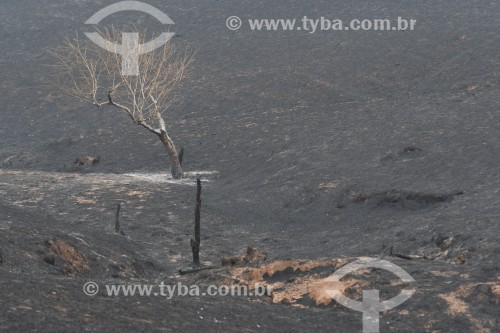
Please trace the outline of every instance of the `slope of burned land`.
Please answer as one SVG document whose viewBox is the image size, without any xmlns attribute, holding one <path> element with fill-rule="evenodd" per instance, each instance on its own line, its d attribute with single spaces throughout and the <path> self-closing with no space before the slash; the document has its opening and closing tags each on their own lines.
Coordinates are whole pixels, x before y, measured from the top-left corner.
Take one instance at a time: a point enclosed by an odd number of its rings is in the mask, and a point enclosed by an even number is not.
<svg viewBox="0 0 500 333">
<path fill-rule="evenodd" d="M 168 112 L 169 131 L 179 147 L 183 147 L 187 178 L 176 182 L 167 177 L 168 160 L 158 140 L 137 127 L 115 110 L 73 104 L 72 99 L 59 99 L 47 82 L 51 59 L 45 50 L 86 29 L 84 22 L 110 1 L 22 0 L 1 2 L 0 106 L 0 332 L 133 331 L 220 332 L 361 332 L 361 313 L 344 308 L 324 295 L 330 285 L 323 280 L 344 263 L 366 256 L 387 259 L 405 269 L 415 280 L 416 294 L 399 307 L 381 314 L 380 332 L 498 332 L 500 236 L 498 232 L 500 173 L 499 52 L 500 36 L 494 28 L 500 14 L 499 3 L 443 1 L 438 3 L 404 1 L 397 5 L 386 0 L 363 2 L 302 1 L 205 3 L 188 0 L 147 1 L 168 13 L 174 21 L 175 43 L 188 43 L 197 49 L 195 68 L 182 90 L 183 102 Z M 400 17 L 418 20 L 416 31 L 367 31 L 321 32 L 228 30 L 224 24 L 228 16 L 241 15 L 242 19 L 338 15 L 346 19 Z M 104 284 L 157 284 L 161 283 L 207 286 L 268 284 L 274 291 L 261 297 L 108 297 Z M 363 270 L 347 276 L 337 287 L 356 300 L 364 289 L 378 289 L 385 300 L 404 288 L 392 275 L 380 270 Z M 196 175 L 203 178 L 201 260 L 208 269 L 182 275 L 177 271 L 190 269 Z M 121 26 L 137 20 L 136 13 L 117 13 L 106 22 Z M 244 258 L 249 245 L 267 255 L 230 261 L 222 267 L 221 258 Z M 90 280 L 102 287 L 95 297 L 86 296 L 81 288 Z M 165 29 L 145 15 L 141 22 L 156 32 Z M 121 204 L 120 225 L 123 235 L 115 232 L 116 204 Z"/>
</svg>

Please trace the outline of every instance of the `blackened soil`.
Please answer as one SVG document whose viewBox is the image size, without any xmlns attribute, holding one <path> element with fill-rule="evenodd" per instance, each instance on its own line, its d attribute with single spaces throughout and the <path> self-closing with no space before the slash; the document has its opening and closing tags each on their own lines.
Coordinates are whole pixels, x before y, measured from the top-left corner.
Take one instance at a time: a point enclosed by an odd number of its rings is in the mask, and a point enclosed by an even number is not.
<svg viewBox="0 0 500 333">
<path fill-rule="evenodd" d="M 175 43 L 189 44 L 198 51 L 192 75 L 180 92 L 185 100 L 167 113 L 170 133 L 179 147 L 184 147 L 184 166 L 189 176 L 179 183 L 168 178 L 169 163 L 159 141 L 130 122 L 114 109 L 75 105 L 70 98 L 63 99 L 47 84 L 51 59 L 45 50 L 87 29 L 83 22 L 112 1 L 21 0 L 0 2 L 0 110 L 0 332 L 361 332 L 361 314 L 334 303 L 317 305 L 307 292 L 296 302 L 273 303 L 271 297 L 107 297 L 104 284 L 192 284 L 201 285 L 234 283 L 232 268 L 220 268 L 221 257 L 243 255 L 248 245 L 267 251 L 269 264 L 277 260 L 354 259 L 361 256 L 378 257 L 392 261 L 413 276 L 417 292 L 403 305 L 381 314 L 380 332 L 499 332 L 499 242 L 500 140 L 499 85 L 500 5 L 494 2 L 462 1 L 308 1 L 262 1 L 201 2 L 188 0 L 149 1 L 174 19 Z M 228 31 L 224 22 L 233 15 L 249 18 L 313 18 L 350 19 L 403 17 L 418 20 L 415 31 L 317 31 L 252 31 L 245 24 L 239 31 Z M 201 257 L 204 265 L 217 268 L 179 276 L 178 269 L 190 269 L 196 175 L 203 178 L 202 234 Z M 382 297 L 392 297 L 401 287 L 388 276 L 373 273 L 349 277 L 360 281 L 354 286 L 380 289 Z M 289 270 L 262 279 L 285 285 L 329 272 L 321 270 L 306 272 Z M 102 24 L 137 22 L 157 31 L 163 28 L 149 16 L 121 12 Z M 91 280 L 101 286 L 97 296 L 85 296 L 82 286 Z M 115 233 L 115 209 L 121 203 L 120 225 L 124 235 Z M 75 163 L 88 157 L 99 157 L 99 163 Z M 360 298 L 359 287 L 345 293 Z"/>
</svg>

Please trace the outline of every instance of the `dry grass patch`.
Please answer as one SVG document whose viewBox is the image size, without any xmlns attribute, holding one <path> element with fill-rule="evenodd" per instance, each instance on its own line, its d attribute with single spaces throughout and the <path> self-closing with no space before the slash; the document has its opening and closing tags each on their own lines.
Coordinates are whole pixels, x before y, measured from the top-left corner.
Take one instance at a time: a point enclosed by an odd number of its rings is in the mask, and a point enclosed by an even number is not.
<svg viewBox="0 0 500 333">
<path fill-rule="evenodd" d="M 327 296 L 324 291 L 326 287 L 331 288 L 331 283 L 326 286 L 322 281 L 324 278 L 310 271 L 316 268 L 329 267 L 337 269 L 346 264 L 349 260 L 339 259 L 334 260 L 287 260 L 277 261 L 256 267 L 236 267 L 231 270 L 231 276 L 233 280 L 237 280 L 241 284 L 247 285 L 250 289 L 258 287 L 266 287 L 267 290 L 272 290 L 271 299 L 272 303 L 283 303 L 298 307 L 303 305 L 296 303 L 307 295 L 318 303 L 316 304 L 327 304 L 331 302 L 331 297 Z M 302 276 L 296 276 L 290 279 L 284 278 L 273 282 L 267 281 L 278 273 L 284 271 L 295 273 L 303 273 Z M 339 289 L 343 290 L 354 285 L 356 281 L 342 282 L 343 286 Z"/>
<path fill-rule="evenodd" d="M 81 253 L 75 246 L 68 242 L 60 239 L 54 239 L 45 241 L 45 245 L 55 253 L 60 259 L 64 261 L 65 265 L 64 269 L 65 273 L 69 275 L 73 275 L 79 272 L 89 270 L 90 268 L 87 260 L 84 254 Z"/>
<path fill-rule="evenodd" d="M 79 197 L 75 197 L 77 198 L 74 198 L 74 202 L 81 205 L 93 205 L 97 203 L 97 201 L 95 199 Z"/>
</svg>

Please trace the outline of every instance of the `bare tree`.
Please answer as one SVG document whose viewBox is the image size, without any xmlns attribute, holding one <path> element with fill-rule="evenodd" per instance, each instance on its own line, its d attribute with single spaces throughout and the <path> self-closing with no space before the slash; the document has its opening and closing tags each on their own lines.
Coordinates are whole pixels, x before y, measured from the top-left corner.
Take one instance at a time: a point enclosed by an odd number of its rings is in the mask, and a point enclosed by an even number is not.
<svg viewBox="0 0 500 333">
<path fill-rule="evenodd" d="M 53 67 L 55 71 L 55 81 L 63 93 L 83 102 L 88 102 L 97 107 L 112 106 L 126 113 L 135 124 L 141 126 L 157 136 L 166 149 L 171 163 L 171 172 L 174 179 L 180 179 L 183 175 L 180 156 L 173 141 L 167 132 L 167 127 L 165 119 L 165 112 L 179 100 L 178 89 L 182 81 L 186 76 L 193 59 L 192 54 L 175 46 L 172 42 L 168 42 L 163 46 L 151 52 L 141 54 L 139 61 L 139 75 L 127 75 L 122 70 L 123 59 L 120 54 L 107 51 L 85 37 L 81 39 L 78 35 L 72 40 L 67 39 L 62 45 L 50 51 L 56 58 L 56 63 Z M 113 28 L 109 30 L 98 32 L 107 40 L 117 42 L 123 32 Z M 139 48 L 145 41 L 147 34 L 144 30 L 139 36 Z"/>
</svg>

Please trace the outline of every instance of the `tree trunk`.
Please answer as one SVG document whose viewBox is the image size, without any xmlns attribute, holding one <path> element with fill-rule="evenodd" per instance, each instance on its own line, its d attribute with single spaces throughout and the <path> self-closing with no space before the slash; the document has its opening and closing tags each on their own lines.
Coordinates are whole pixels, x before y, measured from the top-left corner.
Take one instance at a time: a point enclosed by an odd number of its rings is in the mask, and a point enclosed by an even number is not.
<svg viewBox="0 0 500 333">
<path fill-rule="evenodd" d="M 171 165 L 171 174 L 174 179 L 180 179 L 183 177 L 183 173 L 178 153 L 174 143 L 172 140 L 164 130 L 161 130 L 159 137 L 161 141 L 165 147 L 169 156 Z"/>
</svg>

